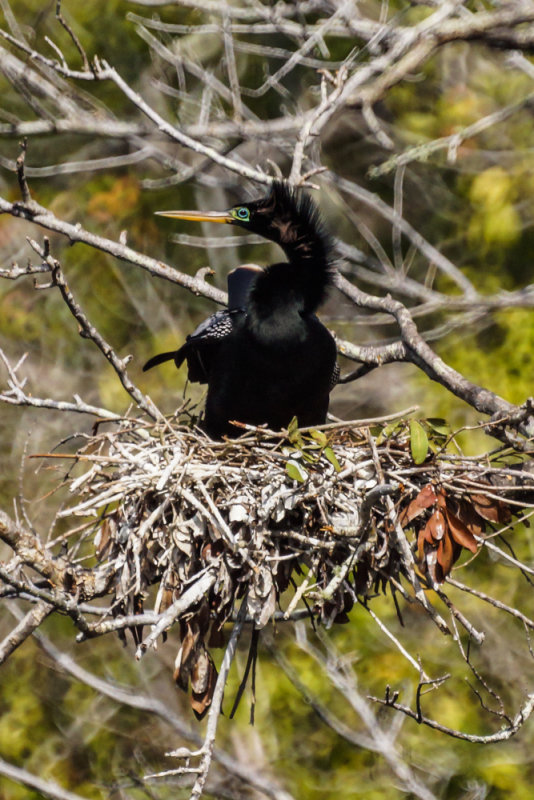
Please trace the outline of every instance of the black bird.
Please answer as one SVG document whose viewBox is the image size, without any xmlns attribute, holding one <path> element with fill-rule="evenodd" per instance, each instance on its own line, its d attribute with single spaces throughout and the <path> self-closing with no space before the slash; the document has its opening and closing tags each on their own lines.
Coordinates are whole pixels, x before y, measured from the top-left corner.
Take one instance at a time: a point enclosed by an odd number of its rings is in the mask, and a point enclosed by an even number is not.
<svg viewBox="0 0 534 800">
<path fill-rule="evenodd" d="M 239 435 L 240 431 L 229 422 L 235 420 L 256 425 L 267 424 L 272 430 L 286 427 L 294 415 L 302 427 L 325 423 L 330 393 L 339 376 L 334 339 L 314 313 L 325 297 L 333 275 L 333 241 L 325 229 L 316 206 L 309 196 L 299 193 L 276 180 L 267 195 L 259 200 L 234 206 L 226 212 L 169 211 L 156 213 L 173 218 L 239 225 L 276 243 L 284 250 L 289 263 L 277 263 L 264 268 L 247 266 L 234 269 L 228 276 L 228 308 L 217 312 L 198 327 L 179 350 L 152 357 L 142 369 L 146 370 L 173 358 L 178 368 L 187 359 L 190 381 L 208 384 L 205 414 L 205 429 L 211 437 Z"/>
</svg>

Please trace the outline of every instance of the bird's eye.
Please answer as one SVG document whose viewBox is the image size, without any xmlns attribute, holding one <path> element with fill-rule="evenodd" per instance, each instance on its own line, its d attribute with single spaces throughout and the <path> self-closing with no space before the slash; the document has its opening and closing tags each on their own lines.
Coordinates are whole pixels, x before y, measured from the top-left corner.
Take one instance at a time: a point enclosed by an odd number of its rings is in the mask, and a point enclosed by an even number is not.
<svg viewBox="0 0 534 800">
<path fill-rule="evenodd" d="M 233 215 L 237 220 L 249 222 L 250 218 L 250 210 L 246 207 L 239 207 L 233 211 Z"/>
</svg>

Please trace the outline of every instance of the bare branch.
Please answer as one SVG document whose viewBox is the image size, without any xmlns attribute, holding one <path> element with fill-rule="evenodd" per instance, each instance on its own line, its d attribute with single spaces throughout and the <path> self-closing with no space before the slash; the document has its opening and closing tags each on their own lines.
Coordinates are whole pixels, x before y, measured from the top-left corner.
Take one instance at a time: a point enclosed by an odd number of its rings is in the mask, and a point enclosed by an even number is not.
<svg viewBox="0 0 534 800">
<path fill-rule="evenodd" d="M 58 400 L 54 400 L 50 398 L 39 398 L 24 390 L 26 379 L 19 379 L 17 372 L 21 365 L 22 361 L 13 368 L 4 352 L 0 347 L 0 359 L 8 370 L 8 389 L 0 392 L 0 402 L 12 405 L 42 408 L 64 412 L 74 412 L 94 415 L 102 419 L 117 420 L 122 417 L 104 408 L 85 403 L 80 397 L 76 395 L 73 402 Z"/>
<path fill-rule="evenodd" d="M 140 645 L 136 653 L 137 660 L 140 659 L 164 632 L 168 630 L 185 611 L 199 601 L 215 582 L 216 576 L 212 570 L 209 570 L 171 606 L 167 609 L 158 622 L 153 628 L 150 634 Z"/>
<path fill-rule="evenodd" d="M 119 358 L 111 346 L 107 343 L 88 319 L 75 299 L 63 275 L 59 262 L 49 253 L 49 240 L 45 238 L 43 248 L 36 242 L 30 240 L 31 246 L 43 259 L 50 268 L 54 284 L 58 287 L 67 306 L 79 324 L 79 336 L 92 340 L 110 363 L 117 374 L 124 388 L 140 408 L 153 418 L 159 417 L 160 413 L 151 400 L 140 392 L 130 379 L 126 371 L 127 360 Z"/>
<path fill-rule="evenodd" d="M 303 628 L 300 626 L 297 642 L 302 649 L 313 658 L 319 667 L 323 669 L 338 690 L 363 723 L 374 747 L 384 758 L 405 789 L 421 800 L 435 800 L 435 795 L 415 775 L 399 754 L 392 735 L 381 725 L 368 704 L 358 690 L 352 671 L 348 668 L 342 666 L 342 659 L 335 649 L 333 644 L 322 637 L 322 642 L 327 651 L 325 658 L 318 649 L 312 646 L 305 635 Z"/>
<path fill-rule="evenodd" d="M 446 149 L 448 162 L 455 163 L 458 149 L 466 139 L 476 136 L 491 127 L 501 123 L 519 111 L 530 107 L 534 100 L 534 91 L 520 100 L 506 106 L 478 120 L 474 123 L 448 136 L 439 138 L 422 145 L 415 146 L 398 155 L 392 157 L 377 167 L 372 167 L 369 171 L 369 175 L 374 178 L 387 174 L 398 167 L 408 164 L 416 160 L 427 160 L 428 156 L 440 150 Z"/>
<path fill-rule="evenodd" d="M 27 770 L 16 766 L 0 758 L 0 774 L 39 793 L 43 796 L 55 800 L 85 800 L 82 796 L 71 792 L 64 789 L 54 782 L 39 777 L 31 773 Z"/>
<path fill-rule="evenodd" d="M 19 623 L 4 639 L 0 644 L 0 664 L 4 663 L 9 656 L 35 631 L 53 610 L 53 606 L 40 602 L 23 617 Z"/>
<path fill-rule="evenodd" d="M 61 0 L 56 0 L 56 18 L 71 38 L 82 59 L 84 70 L 89 72 L 90 68 L 88 59 L 84 49 L 79 39 L 76 35 L 72 28 L 65 19 L 61 11 Z"/>
<path fill-rule="evenodd" d="M 455 738 L 474 743 L 486 744 L 508 740 L 518 732 L 529 718 L 534 710 L 534 694 L 529 694 L 521 708 L 515 716 L 511 725 L 507 726 L 492 734 L 484 735 L 468 734 L 445 726 L 433 719 L 419 715 L 407 706 L 399 703 L 393 698 L 382 699 L 375 697 L 368 697 L 372 701 L 399 711 L 422 724 Z"/>
<path fill-rule="evenodd" d="M 59 219 L 43 207 L 33 203 L 31 207 L 21 203 L 10 203 L 0 197 L 0 211 L 32 222 L 47 230 L 54 231 L 68 237 L 71 243 L 81 242 L 102 251 L 114 256 L 119 259 L 136 265 L 152 274 L 183 286 L 196 294 L 201 294 L 220 303 L 224 303 L 226 298 L 225 294 L 204 281 L 196 279 L 169 266 L 163 262 L 140 253 L 122 244 L 91 233 L 85 230 L 80 223 L 72 224 Z"/>
</svg>

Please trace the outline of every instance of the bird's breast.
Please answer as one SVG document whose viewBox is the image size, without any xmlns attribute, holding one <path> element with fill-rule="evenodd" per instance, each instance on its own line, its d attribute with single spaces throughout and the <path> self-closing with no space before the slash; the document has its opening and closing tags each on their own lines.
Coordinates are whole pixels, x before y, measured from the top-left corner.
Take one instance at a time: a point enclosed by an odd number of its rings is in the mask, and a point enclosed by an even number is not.
<svg viewBox="0 0 534 800">
<path fill-rule="evenodd" d="M 279 309 L 274 313 L 260 317 L 251 314 L 247 315 L 242 332 L 241 341 L 245 343 L 246 347 L 268 348 L 287 350 L 297 348 L 305 344 L 310 337 L 311 330 L 308 321 L 302 317 L 298 310 L 294 308 Z"/>
<path fill-rule="evenodd" d="M 294 326 L 287 326 L 287 320 L 278 326 L 262 327 L 260 336 L 256 335 L 254 329 L 247 326 L 237 329 L 223 343 L 214 362 L 210 377 L 206 409 L 207 430 L 213 435 L 237 433 L 227 421 L 234 420 L 259 425 L 266 423 L 273 429 L 279 429 L 288 425 L 293 416 L 297 417 L 300 425 L 316 425 L 325 421 L 331 382 L 336 360 L 336 349 L 334 339 L 317 318 L 311 317 Z"/>
</svg>

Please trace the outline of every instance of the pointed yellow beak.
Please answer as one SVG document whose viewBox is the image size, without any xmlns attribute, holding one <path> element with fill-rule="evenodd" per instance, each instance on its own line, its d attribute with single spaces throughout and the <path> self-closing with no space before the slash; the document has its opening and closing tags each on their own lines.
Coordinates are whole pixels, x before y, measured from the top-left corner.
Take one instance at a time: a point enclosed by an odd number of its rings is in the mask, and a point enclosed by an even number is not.
<svg viewBox="0 0 534 800">
<path fill-rule="evenodd" d="M 154 212 L 158 215 L 177 219 L 202 222 L 226 223 L 230 224 L 234 222 L 233 217 L 227 212 L 210 212 L 188 211 L 162 211 Z"/>
</svg>

